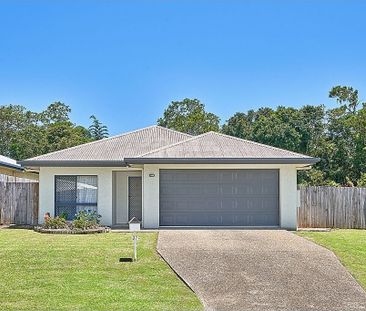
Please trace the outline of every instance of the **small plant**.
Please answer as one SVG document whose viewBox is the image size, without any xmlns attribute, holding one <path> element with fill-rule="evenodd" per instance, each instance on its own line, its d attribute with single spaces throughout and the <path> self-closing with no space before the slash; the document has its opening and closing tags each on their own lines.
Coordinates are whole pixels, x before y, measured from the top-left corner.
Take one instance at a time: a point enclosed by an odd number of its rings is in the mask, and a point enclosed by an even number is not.
<svg viewBox="0 0 366 311">
<path fill-rule="evenodd" d="M 68 228 L 68 225 L 65 219 L 61 217 L 57 217 L 53 218 L 49 217 L 45 222 L 43 226 L 46 229 L 63 229 Z"/>
<path fill-rule="evenodd" d="M 76 229 L 81 229 L 81 230 L 97 228 L 99 226 L 101 215 L 94 211 L 80 211 L 75 215 L 75 219 L 72 223 L 72 227 Z"/>
<path fill-rule="evenodd" d="M 68 214 L 66 212 L 62 212 L 59 216 L 59 217 L 64 219 L 67 220 L 68 218 Z"/>
</svg>

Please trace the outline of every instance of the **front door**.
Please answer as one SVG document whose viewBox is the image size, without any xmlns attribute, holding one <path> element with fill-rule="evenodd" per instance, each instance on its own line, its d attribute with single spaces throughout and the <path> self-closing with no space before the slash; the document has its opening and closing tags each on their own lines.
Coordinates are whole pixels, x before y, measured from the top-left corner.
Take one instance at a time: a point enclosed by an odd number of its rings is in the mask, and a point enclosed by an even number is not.
<svg viewBox="0 0 366 311">
<path fill-rule="evenodd" d="M 128 179 L 128 193 L 129 215 L 129 220 L 130 220 L 134 217 L 135 217 L 140 221 L 142 221 L 142 178 L 140 177 L 131 177 L 131 175 Z"/>
</svg>

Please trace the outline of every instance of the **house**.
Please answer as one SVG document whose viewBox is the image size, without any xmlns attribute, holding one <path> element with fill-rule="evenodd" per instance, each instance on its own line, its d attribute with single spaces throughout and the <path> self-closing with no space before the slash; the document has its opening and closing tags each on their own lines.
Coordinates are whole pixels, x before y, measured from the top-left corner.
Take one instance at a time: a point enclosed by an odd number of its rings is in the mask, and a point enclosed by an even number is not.
<svg viewBox="0 0 366 311">
<path fill-rule="evenodd" d="M 297 228 L 297 170 L 306 169 L 319 160 L 315 158 L 214 132 L 193 136 L 158 126 L 152 126 L 116 136 L 62 150 L 21 161 L 21 164 L 39 170 L 40 178 L 40 223 L 45 212 L 50 212 L 52 216 L 64 213 L 71 219 L 77 211 L 85 209 L 98 211 L 105 225 L 125 225 L 133 217 L 140 219 L 144 228 L 156 228 L 166 226 L 187 226 L 239 227 L 243 226 Z"/>
<path fill-rule="evenodd" d="M 34 180 L 38 180 L 38 173 L 34 172 L 29 172 L 24 169 L 21 165 L 17 163 L 17 161 L 8 157 L 1 155 L 0 156 L 0 176 L 1 174 L 0 179 L 4 179 L 6 175 L 7 176 L 12 176 L 9 178 L 20 178 Z"/>
</svg>

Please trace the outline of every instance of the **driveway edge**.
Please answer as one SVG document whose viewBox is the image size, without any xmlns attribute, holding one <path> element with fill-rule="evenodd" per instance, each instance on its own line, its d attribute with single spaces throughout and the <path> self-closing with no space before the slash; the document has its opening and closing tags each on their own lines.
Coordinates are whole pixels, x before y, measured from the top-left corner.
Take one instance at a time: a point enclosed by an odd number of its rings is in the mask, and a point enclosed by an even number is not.
<svg viewBox="0 0 366 311">
<path fill-rule="evenodd" d="M 204 300 L 200 296 L 184 278 L 180 276 L 176 270 L 170 265 L 168 261 L 167 261 L 159 250 L 159 234 L 161 233 L 158 233 L 158 235 L 156 251 L 159 256 L 169 267 L 180 280 L 196 295 L 201 302 L 204 308 L 204 310 L 209 310 L 207 305 Z"/>
<path fill-rule="evenodd" d="M 301 236 L 296 234 L 296 232 L 292 233 L 302 238 L 324 249 L 332 254 L 340 264 L 341 265 L 343 266 L 346 271 L 354 280 L 365 293 L 366 293 L 366 290 L 359 282 L 351 272 L 342 262 L 338 256 L 330 249 L 306 237 Z"/>
</svg>

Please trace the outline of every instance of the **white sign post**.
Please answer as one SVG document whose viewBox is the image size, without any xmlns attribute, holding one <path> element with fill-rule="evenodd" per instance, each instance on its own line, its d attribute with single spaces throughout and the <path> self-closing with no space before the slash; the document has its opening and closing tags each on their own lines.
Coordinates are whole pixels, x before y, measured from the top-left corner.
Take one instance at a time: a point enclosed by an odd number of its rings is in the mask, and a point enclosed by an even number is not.
<svg viewBox="0 0 366 311">
<path fill-rule="evenodd" d="M 134 245 L 134 250 L 133 261 L 137 261 L 137 243 L 138 237 L 135 231 L 132 236 L 133 241 Z"/>
<path fill-rule="evenodd" d="M 137 261 L 137 243 L 138 237 L 136 231 L 140 231 L 140 221 L 135 217 L 133 217 L 129 222 L 129 230 L 133 232 L 132 237 L 132 238 L 134 245 L 134 250 L 133 261 Z"/>
</svg>

